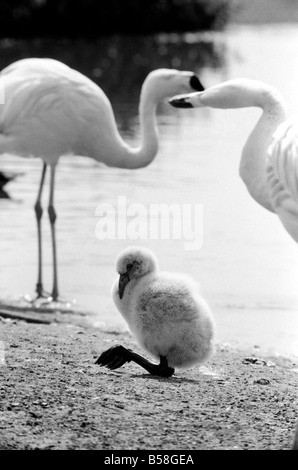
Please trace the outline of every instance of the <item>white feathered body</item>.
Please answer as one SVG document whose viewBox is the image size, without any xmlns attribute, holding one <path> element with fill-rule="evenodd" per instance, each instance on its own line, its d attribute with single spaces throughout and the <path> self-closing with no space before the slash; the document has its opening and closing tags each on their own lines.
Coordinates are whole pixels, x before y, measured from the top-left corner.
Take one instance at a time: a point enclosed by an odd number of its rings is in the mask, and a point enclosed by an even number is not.
<svg viewBox="0 0 298 470">
<path fill-rule="evenodd" d="M 104 93 L 95 83 L 79 72 L 74 70 L 62 63 L 52 59 L 36 59 L 19 60 L 1 71 L 0 78 L 0 87 L 4 94 L 5 102 L 0 105 L 0 153 L 9 152 L 25 157 L 40 157 L 47 163 L 51 165 L 56 164 L 61 155 L 72 154 L 90 156 L 112 165 L 114 155 L 123 144 L 119 136 L 110 102 Z"/>
<path fill-rule="evenodd" d="M 293 122 L 289 120 L 282 123 L 277 129 L 273 136 L 272 142 L 268 151 L 268 160 L 267 171 L 269 191 L 271 202 L 275 212 L 279 217 L 283 225 L 294 240 L 298 243 L 298 133 L 297 128 Z"/>
<path fill-rule="evenodd" d="M 112 291 L 114 302 L 141 346 L 156 357 L 165 356 L 170 367 L 186 368 L 198 363 L 204 362 L 213 353 L 214 327 L 213 317 L 207 304 L 198 291 L 198 287 L 190 277 L 166 272 L 153 272 L 145 275 L 138 279 L 131 280 L 126 287 L 123 299 L 119 298 L 117 280 L 114 285 Z"/>
</svg>

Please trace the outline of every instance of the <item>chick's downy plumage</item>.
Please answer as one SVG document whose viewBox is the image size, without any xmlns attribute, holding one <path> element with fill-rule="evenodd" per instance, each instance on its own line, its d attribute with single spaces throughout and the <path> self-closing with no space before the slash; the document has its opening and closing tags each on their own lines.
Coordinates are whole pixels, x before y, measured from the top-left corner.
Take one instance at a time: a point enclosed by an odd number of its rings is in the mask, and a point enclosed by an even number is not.
<svg viewBox="0 0 298 470">
<path fill-rule="evenodd" d="M 119 276 L 112 287 L 112 294 L 115 304 L 140 344 L 143 348 L 159 359 L 165 358 L 167 365 L 171 368 L 185 368 L 205 362 L 213 352 L 214 342 L 214 321 L 209 307 L 198 291 L 198 287 L 192 278 L 185 275 L 158 271 L 158 260 L 151 251 L 138 247 L 129 247 L 119 254 L 116 265 Z"/>
</svg>

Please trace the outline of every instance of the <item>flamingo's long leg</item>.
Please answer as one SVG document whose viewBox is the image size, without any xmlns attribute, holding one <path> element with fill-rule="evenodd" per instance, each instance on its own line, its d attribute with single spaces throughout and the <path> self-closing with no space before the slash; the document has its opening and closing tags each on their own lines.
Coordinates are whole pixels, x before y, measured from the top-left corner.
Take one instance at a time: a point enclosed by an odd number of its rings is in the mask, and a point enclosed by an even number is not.
<svg viewBox="0 0 298 470">
<path fill-rule="evenodd" d="M 53 286 L 52 297 L 55 302 L 58 298 L 58 286 L 57 265 L 56 237 L 55 230 L 56 212 L 54 206 L 54 195 L 55 175 L 55 171 L 56 167 L 51 165 L 50 182 L 50 193 L 48 211 L 51 228 L 52 243 L 53 257 Z"/>
<path fill-rule="evenodd" d="M 36 287 L 36 292 L 38 298 L 46 296 L 43 289 L 42 278 L 42 242 L 41 225 L 41 221 L 43 210 L 41 204 L 41 199 L 44 182 L 47 168 L 47 166 L 44 162 L 43 166 L 41 179 L 37 199 L 34 207 L 36 216 L 37 223 L 38 237 L 38 275 Z"/>
</svg>

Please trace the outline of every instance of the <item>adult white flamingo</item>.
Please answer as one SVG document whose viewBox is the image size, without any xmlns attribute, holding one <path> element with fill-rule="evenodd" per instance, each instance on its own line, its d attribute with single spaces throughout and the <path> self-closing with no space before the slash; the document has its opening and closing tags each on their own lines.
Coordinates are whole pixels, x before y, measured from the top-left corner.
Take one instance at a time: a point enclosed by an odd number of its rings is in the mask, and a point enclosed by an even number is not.
<svg viewBox="0 0 298 470">
<path fill-rule="evenodd" d="M 263 112 L 258 122 L 248 138 L 243 150 L 240 165 L 240 174 L 252 197 L 265 208 L 277 214 L 285 228 L 298 244 L 298 132 L 293 122 L 286 120 L 286 107 L 283 99 L 277 90 L 262 82 L 245 79 L 235 79 L 210 88 L 203 92 L 174 97 L 169 101 L 173 106 L 187 108 L 208 106 L 221 109 L 252 107 L 252 106 L 261 108 Z M 297 422 L 295 438 L 292 446 L 292 450 L 298 450 L 298 422 Z"/>
<path fill-rule="evenodd" d="M 176 107 L 209 107 L 226 109 L 252 107 L 258 107 L 262 109 L 262 115 L 247 140 L 243 148 L 240 164 L 240 174 L 251 196 L 265 208 L 277 214 L 285 228 L 298 244 L 298 132 L 293 122 L 286 120 L 286 108 L 283 98 L 276 89 L 262 82 L 246 79 L 234 79 L 210 88 L 203 92 L 173 97 L 169 103 Z"/>
<path fill-rule="evenodd" d="M 51 228 L 53 255 L 53 287 L 51 299 L 58 300 L 57 260 L 55 234 L 56 213 L 54 203 L 55 170 L 60 156 L 68 154 L 88 156 L 109 166 L 131 169 L 145 167 L 153 160 L 158 150 L 158 135 L 156 123 L 156 108 L 159 102 L 175 94 L 204 89 L 194 73 L 167 69 L 159 69 L 152 72 L 147 76 L 142 88 L 139 107 L 141 132 L 141 146 L 134 148 L 129 147 L 121 138 L 117 128 L 111 104 L 102 90 L 93 82 L 82 74 L 55 60 L 49 59 L 32 58 L 18 61 L 5 68 L 0 75 L 0 87 L 4 87 L 5 103 L 0 105 L 0 153 L 10 153 L 25 157 L 40 157 L 43 161 L 42 175 L 35 206 L 38 234 L 38 278 L 36 288 L 37 297 L 48 297 L 43 288 L 42 275 L 41 223 L 42 213 L 41 198 L 47 167 L 50 166 L 50 193 L 48 211 Z"/>
</svg>

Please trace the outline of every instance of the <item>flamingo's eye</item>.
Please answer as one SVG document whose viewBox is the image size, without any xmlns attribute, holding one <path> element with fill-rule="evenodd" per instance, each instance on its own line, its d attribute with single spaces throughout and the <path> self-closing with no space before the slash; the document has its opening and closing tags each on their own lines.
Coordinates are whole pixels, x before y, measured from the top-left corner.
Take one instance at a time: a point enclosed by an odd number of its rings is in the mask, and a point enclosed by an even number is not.
<svg viewBox="0 0 298 470">
<path fill-rule="evenodd" d="M 129 263 L 129 265 L 128 263 L 126 267 L 128 272 L 130 270 L 133 268 L 133 264 Z"/>
</svg>

